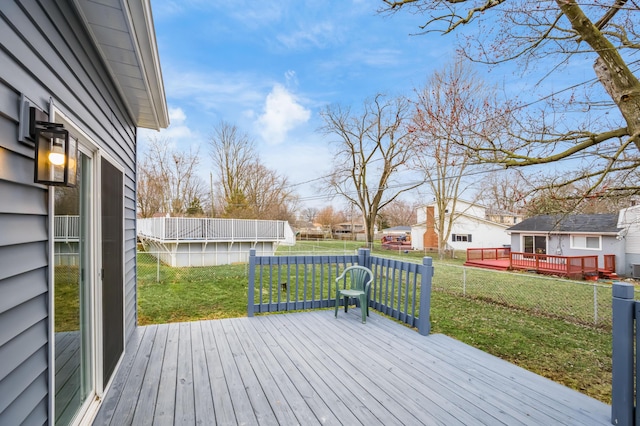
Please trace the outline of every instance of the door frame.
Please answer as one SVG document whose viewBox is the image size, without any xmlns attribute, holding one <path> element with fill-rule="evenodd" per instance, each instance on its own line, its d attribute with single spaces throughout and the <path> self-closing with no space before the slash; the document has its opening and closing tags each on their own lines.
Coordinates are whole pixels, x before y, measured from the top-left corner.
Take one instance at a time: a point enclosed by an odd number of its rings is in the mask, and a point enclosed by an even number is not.
<svg viewBox="0 0 640 426">
<path fill-rule="evenodd" d="M 101 162 L 103 158 L 120 171 L 123 176 L 123 186 L 122 191 L 124 195 L 126 174 L 123 166 L 100 148 L 93 138 L 69 117 L 54 105 L 53 100 L 49 102 L 49 118 L 52 122 L 61 123 L 73 136 L 77 137 L 79 150 L 91 160 L 91 174 L 90 191 L 92 195 L 88 202 L 89 225 L 87 238 L 89 242 L 89 270 L 87 274 L 91 291 L 91 329 L 91 376 L 92 388 L 89 395 L 80 408 L 74 421 L 74 425 L 91 421 L 96 415 L 109 386 L 113 381 L 113 376 L 109 383 L 103 383 L 102 339 L 103 335 L 102 312 L 102 282 L 100 272 L 102 268 L 101 219 Z M 47 274 L 49 315 L 48 336 L 49 342 L 48 367 L 48 410 L 49 424 L 53 424 L 55 417 L 55 377 L 54 292 L 53 293 L 55 255 L 54 251 L 55 191 L 54 187 L 49 187 L 47 204 L 48 212 L 48 270 Z M 123 350 L 114 371 L 119 369 L 126 350 L 126 300 L 123 296 L 122 321 Z M 126 297 L 125 278 L 125 254 L 123 246 L 122 255 L 122 295 Z M 122 218 L 122 242 L 125 237 L 125 210 L 123 201 Z"/>
</svg>

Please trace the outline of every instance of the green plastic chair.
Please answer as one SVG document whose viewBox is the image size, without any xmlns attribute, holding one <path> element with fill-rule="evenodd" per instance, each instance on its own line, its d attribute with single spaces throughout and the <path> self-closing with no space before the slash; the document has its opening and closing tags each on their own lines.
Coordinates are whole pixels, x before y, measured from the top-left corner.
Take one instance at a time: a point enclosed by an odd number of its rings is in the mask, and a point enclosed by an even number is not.
<svg viewBox="0 0 640 426">
<path fill-rule="evenodd" d="M 366 323 L 366 318 L 369 314 L 368 310 L 368 306 L 370 286 L 373 280 L 373 273 L 369 268 L 362 266 L 355 265 L 346 268 L 340 276 L 336 278 L 336 288 L 335 317 L 337 318 L 340 297 L 344 297 L 344 310 L 348 313 L 348 299 L 351 297 L 356 297 L 359 299 L 362 316 L 362 323 Z M 343 283 L 343 289 L 339 289 L 341 279 Z M 347 288 L 347 283 L 349 283 L 350 288 Z"/>
</svg>

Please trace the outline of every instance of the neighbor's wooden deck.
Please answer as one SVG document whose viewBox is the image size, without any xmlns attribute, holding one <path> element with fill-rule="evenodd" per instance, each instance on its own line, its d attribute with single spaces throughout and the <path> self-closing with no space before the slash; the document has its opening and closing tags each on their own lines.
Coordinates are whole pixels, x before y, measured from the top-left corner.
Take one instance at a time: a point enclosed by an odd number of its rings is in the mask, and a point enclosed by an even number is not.
<svg viewBox="0 0 640 426">
<path fill-rule="evenodd" d="M 610 425 L 610 406 L 442 335 L 421 336 L 416 332 L 372 312 L 365 325 L 358 320 L 359 309 L 352 309 L 347 315 L 341 310 L 337 321 L 330 310 L 140 327 L 94 423 L 98 425 L 191 424 L 331 424 L 436 425 L 521 424 Z"/>
</svg>

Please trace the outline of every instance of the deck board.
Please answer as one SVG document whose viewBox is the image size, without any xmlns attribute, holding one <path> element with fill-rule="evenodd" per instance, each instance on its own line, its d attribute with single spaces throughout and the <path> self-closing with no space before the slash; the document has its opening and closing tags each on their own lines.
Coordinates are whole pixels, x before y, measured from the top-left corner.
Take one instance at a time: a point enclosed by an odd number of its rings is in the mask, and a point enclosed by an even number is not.
<svg viewBox="0 0 640 426">
<path fill-rule="evenodd" d="M 218 424 L 235 424 L 236 422 L 233 405 L 224 374 L 222 363 L 215 336 L 214 331 L 210 322 L 202 322 L 203 341 L 206 361 L 208 369 L 208 373 L 209 387 L 212 394 L 212 398 L 214 406 L 215 419 Z"/>
<path fill-rule="evenodd" d="M 162 372 L 162 363 L 165 355 L 164 350 L 166 344 L 169 328 L 164 326 L 156 328 L 156 333 L 143 382 L 142 381 L 139 397 L 138 397 L 132 424 L 143 426 L 152 425 L 156 408 L 156 403 L 160 387 L 159 385 Z"/>
<path fill-rule="evenodd" d="M 336 319 L 331 310 L 138 327 L 121 366 L 93 424 L 221 424 L 304 424 L 429 424 L 545 425 L 550 424 L 583 425 L 610 425 L 610 406 L 443 335 L 422 336 L 413 330 L 372 312 L 365 325 L 361 323 L 358 308 L 346 314 L 341 311 Z"/>
</svg>

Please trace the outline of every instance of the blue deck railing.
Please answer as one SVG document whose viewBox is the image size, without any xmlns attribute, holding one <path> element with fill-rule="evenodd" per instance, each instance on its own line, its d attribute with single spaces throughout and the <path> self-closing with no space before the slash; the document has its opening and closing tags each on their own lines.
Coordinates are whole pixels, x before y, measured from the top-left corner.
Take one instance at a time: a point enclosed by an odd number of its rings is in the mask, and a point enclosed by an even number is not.
<svg viewBox="0 0 640 426">
<path fill-rule="evenodd" d="M 640 385 L 639 379 L 640 353 L 640 340 L 638 331 L 640 316 L 640 302 L 634 299 L 634 286 L 630 284 L 621 282 L 614 282 L 613 287 L 612 312 L 613 310 L 612 325 L 612 410 L 611 420 L 612 424 L 625 426 L 640 425 L 640 392 L 634 392 L 634 388 Z"/>
<path fill-rule="evenodd" d="M 335 280 L 346 267 L 353 265 L 361 265 L 370 268 L 374 275 L 370 297 L 370 307 L 418 329 L 421 334 L 426 335 L 431 331 L 429 318 L 431 293 L 431 282 L 433 275 L 432 258 L 424 257 L 422 264 L 371 256 L 369 249 L 360 249 L 357 255 L 257 256 L 255 250 L 250 251 L 249 266 L 248 317 L 257 313 L 326 308 L 335 307 L 336 299 Z"/>
</svg>

